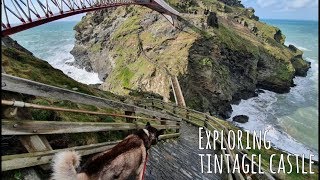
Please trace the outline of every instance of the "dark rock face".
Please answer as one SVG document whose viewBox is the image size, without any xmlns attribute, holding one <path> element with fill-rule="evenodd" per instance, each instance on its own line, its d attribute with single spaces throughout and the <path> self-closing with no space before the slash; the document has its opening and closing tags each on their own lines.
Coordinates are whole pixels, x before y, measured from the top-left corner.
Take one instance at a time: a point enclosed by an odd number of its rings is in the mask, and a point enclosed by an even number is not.
<svg viewBox="0 0 320 180">
<path fill-rule="evenodd" d="M 284 40 L 285 41 L 282 34 L 281 30 L 277 30 L 275 34 L 274 35 L 274 39 L 279 43 L 284 44 Z"/>
<path fill-rule="evenodd" d="M 222 2 L 227 5 L 231 6 L 244 7 L 241 3 L 241 1 L 237 0 L 220 0 L 218 1 Z"/>
<path fill-rule="evenodd" d="M 296 55 L 298 56 L 293 57 L 291 60 L 292 65 L 295 67 L 295 74 L 296 76 L 300 76 L 304 77 L 307 76 L 308 69 L 311 67 L 311 62 L 309 62 L 305 63 L 305 60 L 302 59 L 301 55 Z"/>
<path fill-rule="evenodd" d="M 237 116 L 236 116 L 232 118 L 233 120 L 234 121 L 240 123 L 244 123 L 248 122 L 249 118 L 248 116 L 244 115 L 239 115 Z"/>
<path fill-rule="evenodd" d="M 209 12 L 209 14 L 207 20 L 207 25 L 215 28 L 218 28 L 218 19 L 215 12 Z"/>
<path fill-rule="evenodd" d="M 287 47 L 293 52 L 297 52 L 298 49 L 293 45 L 291 44 Z"/>
<path fill-rule="evenodd" d="M 197 41 L 196 41 L 190 50 L 188 70 L 188 74 L 181 76 L 179 80 L 181 84 L 183 93 L 187 102 L 188 106 L 201 111 L 208 112 L 213 115 L 217 115 L 223 118 L 229 118 L 232 110 L 230 103 L 237 100 L 244 98 L 252 97 L 256 88 L 257 78 L 256 80 L 257 69 L 256 71 L 257 61 L 252 54 L 235 51 L 223 46 L 221 47 L 217 47 L 215 39 L 206 40 L 202 39 Z M 211 47 L 215 47 L 211 52 L 208 50 L 213 48 Z"/>
<path fill-rule="evenodd" d="M 2 45 L 12 48 L 13 48 L 26 53 L 30 55 L 34 55 L 32 53 L 19 44 L 18 45 L 17 41 L 14 40 L 8 36 L 4 37 L 1 38 Z"/>
</svg>

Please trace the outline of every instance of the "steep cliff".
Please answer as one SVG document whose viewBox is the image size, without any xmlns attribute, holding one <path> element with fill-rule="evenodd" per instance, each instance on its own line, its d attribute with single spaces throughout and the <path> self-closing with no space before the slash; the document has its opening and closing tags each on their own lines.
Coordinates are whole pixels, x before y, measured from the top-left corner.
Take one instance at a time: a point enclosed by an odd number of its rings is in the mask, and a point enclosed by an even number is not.
<svg viewBox="0 0 320 180">
<path fill-rule="evenodd" d="M 239 1 L 227 0 L 211 0 L 201 1 L 189 0 L 185 1 L 169 0 L 170 4 L 182 13 L 174 28 L 163 16 L 147 8 L 136 6 L 121 7 L 87 14 L 75 28 L 76 32 L 76 44 L 71 52 L 75 58 L 74 66 L 84 67 L 88 70 L 98 72 L 100 78 L 105 81 L 99 88 L 121 95 L 130 93 L 128 88 L 154 92 L 163 96 L 165 100 L 170 99 L 171 89 L 169 76 L 178 76 L 187 105 L 195 109 L 228 118 L 228 113 L 231 108 L 230 104 L 242 98 L 247 98 L 253 96 L 257 88 L 262 88 L 282 93 L 288 92 L 293 85 L 293 79 L 295 75 L 305 76 L 310 64 L 302 59 L 302 52 L 293 46 L 288 47 L 284 45 L 285 37 L 278 28 L 270 26 L 259 21 L 259 17 L 255 16 L 253 8 L 245 8 Z"/>
</svg>

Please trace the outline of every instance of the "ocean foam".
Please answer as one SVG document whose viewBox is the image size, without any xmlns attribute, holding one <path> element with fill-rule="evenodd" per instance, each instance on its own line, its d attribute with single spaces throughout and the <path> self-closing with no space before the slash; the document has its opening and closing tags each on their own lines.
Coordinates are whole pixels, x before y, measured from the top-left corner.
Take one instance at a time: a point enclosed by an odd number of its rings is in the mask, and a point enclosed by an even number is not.
<svg viewBox="0 0 320 180">
<path fill-rule="evenodd" d="M 278 109 L 282 107 L 281 112 L 286 112 L 283 114 L 292 114 L 291 110 L 294 108 L 309 107 L 311 105 L 316 107 L 317 100 L 309 96 L 312 93 L 316 93 L 318 89 L 318 61 L 311 58 L 305 58 L 311 62 L 311 67 L 308 73 L 307 77 L 295 77 L 294 80 L 296 86 L 290 90 L 290 93 L 286 94 L 279 94 L 266 90 L 257 97 L 254 97 L 247 100 L 243 100 L 237 105 L 232 105 L 233 112 L 228 121 L 232 121 L 232 118 L 237 115 L 246 115 L 249 117 L 249 121 L 243 124 L 234 122 L 236 125 L 250 131 L 268 131 L 267 139 L 271 141 L 274 146 L 289 153 L 304 154 L 307 156 L 311 153 L 311 154 L 315 155 L 314 159 L 318 159 L 318 151 L 305 145 L 295 139 L 287 132 L 291 132 L 288 128 L 292 128 L 286 123 L 296 124 L 310 130 L 315 130 L 310 125 L 293 118 L 289 116 L 279 117 Z M 305 113 L 298 116 L 304 117 Z M 282 105 L 287 106 L 284 109 Z M 288 104 L 282 104 L 286 102 Z M 316 114 L 318 112 L 312 112 Z M 311 119 L 313 119 L 312 115 Z"/>
<path fill-rule="evenodd" d="M 49 50 L 52 55 L 43 60 L 45 60 L 55 68 L 60 69 L 64 73 L 73 79 L 79 82 L 86 84 L 97 84 L 104 83 L 98 78 L 98 73 L 92 72 L 88 72 L 84 69 L 80 69 L 69 65 L 65 63 L 74 61 L 74 58 L 70 53 L 73 47 L 73 44 L 67 44 L 63 46 L 53 47 Z"/>
<path fill-rule="evenodd" d="M 233 112 L 231 118 L 227 119 L 232 122 L 232 118 L 237 115 L 246 115 L 249 117 L 249 121 L 243 124 L 234 122 L 236 123 L 234 124 L 242 128 L 251 132 L 256 131 L 267 131 L 267 140 L 270 140 L 274 148 L 278 148 L 286 152 L 294 154 L 304 154 L 307 156 L 311 154 L 315 155 L 314 160 L 318 159 L 318 152 L 308 147 L 294 139 L 294 138 L 281 129 L 282 129 L 278 121 L 279 119 L 275 117 L 274 112 L 273 114 L 274 109 L 273 105 L 277 100 L 276 93 L 265 90 L 265 93 L 260 94 L 258 97 L 251 98 L 247 100 L 241 100 L 240 105 L 232 105 Z M 269 117 L 273 115 L 273 118 Z"/>
<path fill-rule="evenodd" d="M 288 42 L 283 43 L 287 46 L 291 45 L 289 44 L 293 45 L 299 49 L 303 51 L 310 51 L 308 52 L 313 51 L 309 49 L 298 45 L 294 43 Z"/>
</svg>

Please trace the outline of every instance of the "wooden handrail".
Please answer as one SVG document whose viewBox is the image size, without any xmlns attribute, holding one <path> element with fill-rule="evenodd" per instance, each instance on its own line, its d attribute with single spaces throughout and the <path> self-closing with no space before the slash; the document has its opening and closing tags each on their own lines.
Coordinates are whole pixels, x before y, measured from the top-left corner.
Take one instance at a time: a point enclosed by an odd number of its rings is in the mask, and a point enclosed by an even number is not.
<svg viewBox="0 0 320 180">
<path fill-rule="evenodd" d="M 97 132 L 105 131 L 128 130 L 140 129 L 144 128 L 145 124 L 125 123 L 113 123 L 91 122 L 76 122 L 54 121 L 34 121 L 26 120 L 20 121 L 6 120 L 2 120 L 2 135 L 34 135 L 55 134 L 74 133 Z M 158 129 L 178 129 L 181 127 L 177 125 L 166 125 L 151 125 Z"/>
<path fill-rule="evenodd" d="M 2 156 L 1 166 L 2 170 L 2 171 L 6 171 L 15 169 L 19 169 L 29 167 L 45 164 L 50 163 L 54 155 L 55 154 L 62 151 L 73 150 L 77 151 L 81 156 L 97 153 L 105 151 L 115 146 L 115 144 L 119 143 L 121 141 L 114 141 L 112 142 L 107 142 L 95 144 L 86 145 L 63 149 L 39 152 L 10 155 Z M 180 133 L 173 133 L 171 134 L 167 134 L 159 136 L 159 140 L 164 140 L 170 138 L 175 138 L 180 136 Z"/>
<path fill-rule="evenodd" d="M 150 118 L 135 116 L 126 115 L 109 113 L 99 112 L 91 111 L 76 109 L 72 109 L 57 107 L 47 106 L 29 103 L 24 102 L 20 101 L 15 101 L 1 100 L 1 104 L 3 105 L 19 107 L 26 108 L 30 108 L 46 110 L 60 111 L 67 112 L 72 112 L 89 114 L 96 115 L 103 115 L 115 117 L 130 118 L 134 119 L 138 119 L 154 121 L 161 121 L 158 119 L 154 118 Z"/>
<path fill-rule="evenodd" d="M 181 119 L 156 111 L 145 109 L 137 106 L 124 103 L 116 101 L 95 96 L 73 91 L 41 83 L 21 78 L 6 74 L 2 73 L 1 75 L 2 85 L 2 90 L 37 96 L 71 101 L 77 103 L 92 105 L 100 107 L 108 107 L 115 108 L 127 111 L 130 111 L 147 115 L 157 117 L 174 121 L 181 121 Z"/>
</svg>

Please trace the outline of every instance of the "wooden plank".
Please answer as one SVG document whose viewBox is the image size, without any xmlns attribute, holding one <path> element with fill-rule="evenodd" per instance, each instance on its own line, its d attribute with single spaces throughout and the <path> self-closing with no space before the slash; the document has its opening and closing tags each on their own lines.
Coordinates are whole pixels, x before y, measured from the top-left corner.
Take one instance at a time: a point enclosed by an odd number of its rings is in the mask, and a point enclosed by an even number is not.
<svg viewBox="0 0 320 180">
<path fill-rule="evenodd" d="M 171 84 L 174 94 L 176 102 L 177 105 L 182 107 L 186 107 L 186 105 L 183 94 L 182 95 L 182 91 L 178 80 L 176 76 L 173 76 L 169 79 L 171 80 Z"/>
<path fill-rule="evenodd" d="M 13 155 L 2 156 L 2 160 L 1 165 L 2 171 L 6 171 L 15 169 L 19 169 L 34 166 L 46 164 L 51 163 L 51 161 L 54 155 L 59 152 L 70 150 L 74 150 L 78 152 L 81 156 L 97 153 L 105 151 L 113 147 L 118 143 L 121 141 L 116 141 L 114 142 L 107 142 L 103 143 L 80 146 L 64 149 L 55 150 L 49 151 L 38 152 Z M 167 134 L 159 136 L 159 139 L 164 140 L 164 139 L 175 138 L 180 136 L 180 133 L 174 133 L 172 134 Z"/>
<path fill-rule="evenodd" d="M 19 139 L 20 141 L 27 150 L 30 153 L 44 151 L 48 151 L 53 150 L 51 146 L 45 136 L 31 135 L 33 136 L 23 136 L 19 137 Z M 50 168 L 50 166 L 46 165 L 41 165 L 40 167 L 45 170 L 49 170 Z"/>
<path fill-rule="evenodd" d="M 159 130 L 164 129 L 180 129 L 180 126 L 176 125 L 169 124 L 163 125 L 156 125 L 152 124 L 152 127 L 154 127 Z M 141 129 L 145 127 L 145 124 L 138 124 L 137 127 Z"/>
<path fill-rule="evenodd" d="M 180 136 L 182 134 L 178 133 L 173 133 L 169 134 L 161 135 L 160 134 L 159 139 L 162 140 L 173 138 L 176 138 Z"/>
<path fill-rule="evenodd" d="M 124 123 L 108 123 L 86 122 L 71 122 L 49 121 L 22 121 L 2 120 L 2 135 L 23 135 L 56 134 L 73 133 L 96 132 L 106 131 L 125 130 L 131 130 L 139 128 L 144 128 L 145 126 L 144 124 Z M 176 129 L 180 127 L 176 125 L 154 125 L 152 126 L 158 129 Z"/>
<path fill-rule="evenodd" d="M 105 131 L 124 130 L 136 129 L 136 125 L 132 123 L 108 123 L 86 122 L 69 122 L 47 121 L 20 121 L 2 120 L 2 135 L 24 135 L 55 134 L 72 133 L 95 132 Z"/>
<path fill-rule="evenodd" d="M 108 107 L 120 109 L 126 111 L 133 111 L 137 114 L 141 113 L 146 115 L 160 117 L 168 119 L 174 121 L 181 121 L 181 119 L 159 112 L 146 109 L 136 106 L 127 104 L 120 102 L 90 95 L 61 88 L 29 80 L 17 77 L 2 73 L 1 77 L 2 81 L 6 86 L 2 86 L 2 90 L 37 96 L 46 97 L 55 99 L 68 100 L 77 103 L 85 104 L 102 107 Z"/>
<path fill-rule="evenodd" d="M 80 146 L 71 148 L 56 150 L 42 152 L 28 153 L 23 154 L 13 155 L 2 156 L 2 160 L 1 165 L 2 171 L 6 171 L 15 169 L 19 169 L 23 168 L 28 167 L 50 163 L 54 155 L 55 154 L 59 152 L 70 150 L 76 150 L 81 156 L 86 155 L 102 152 L 111 148 L 120 141 L 115 141 L 117 142 L 108 142 L 90 145 Z"/>
<path fill-rule="evenodd" d="M 53 150 L 48 141 L 44 136 L 33 135 L 31 136 L 23 136 L 19 138 L 21 142 L 27 150 L 27 151 L 31 153 L 33 152 L 46 151 Z"/>
</svg>

